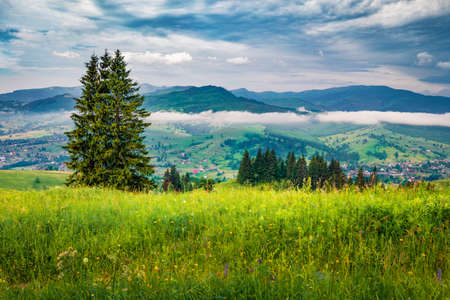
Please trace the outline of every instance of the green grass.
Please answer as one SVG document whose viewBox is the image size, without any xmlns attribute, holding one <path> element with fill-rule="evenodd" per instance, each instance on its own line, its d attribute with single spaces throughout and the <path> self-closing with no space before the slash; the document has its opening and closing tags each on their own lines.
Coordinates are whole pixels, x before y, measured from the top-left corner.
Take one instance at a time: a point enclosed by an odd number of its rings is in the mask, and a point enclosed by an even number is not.
<svg viewBox="0 0 450 300">
<path fill-rule="evenodd" d="M 62 172 L 44 171 L 27 171 L 5 170 L 0 170 L 0 189 L 8 189 L 21 190 L 38 189 L 36 190 L 46 189 L 50 187 L 64 185 L 67 174 Z"/>
<path fill-rule="evenodd" d="M 232 183 L 220 184 L 214 192 L 195 191 L 187 194 L 135 194 L 108 190 L 56 188 L 45 191 L 0 190 L 0 298 L 61 299 L 117 299 L 134 298 L 175 299 L 325 299 L 448 299 L 449 242 L 450 198 L 449 180 L 430 187 L 424 185 L 408 189 L 390 187 L 362 192 L 351 190 L 323 192 L 295 191 L 276 191 L 269 187 L 239 187 Z M 437 278 L 438 269 L 442 270 L 442 279 Z"/>
</svg>

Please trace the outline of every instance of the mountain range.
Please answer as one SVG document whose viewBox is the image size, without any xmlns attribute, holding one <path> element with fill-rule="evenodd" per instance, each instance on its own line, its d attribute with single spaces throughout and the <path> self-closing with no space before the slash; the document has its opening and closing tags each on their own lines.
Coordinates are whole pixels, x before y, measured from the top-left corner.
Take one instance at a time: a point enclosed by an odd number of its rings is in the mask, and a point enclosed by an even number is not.
<svg viewBox="0 0 450 300">
<path fill-rule="evenodd" d="M 229 91 L 221 87 L 213 86 L 205 86 L 201 87 L 189 86 L 159 87 L 148 84 L 141 84 L 141 93 L 145 96 L 144 107 L 151 111 L 157 111 L 161 110 L 194 113 L 210 110 L 215 111 L 247 111 L 256 113 L 275 112 L 295 112 L 310 111 L 314 112 L 327 111 L 359 111 L 363 110 L 435 113 L 445 113 L 450 112 L 450 98 L 439 96 L 428 96 L 405 90 L 394 89 L 386 86 L 353 86 L 295 92 L 255 92 L 244 89 L 238 89 Z M 16 111 L 40 113 L 65 110 L 69 111 L 73 109 L 74 101 L 73 97 L 79 97 L 81 93 L 81 87 L 51 87 L 47 88 L 20 90 L 0 95 L 0 111 Z"/>
</svg>

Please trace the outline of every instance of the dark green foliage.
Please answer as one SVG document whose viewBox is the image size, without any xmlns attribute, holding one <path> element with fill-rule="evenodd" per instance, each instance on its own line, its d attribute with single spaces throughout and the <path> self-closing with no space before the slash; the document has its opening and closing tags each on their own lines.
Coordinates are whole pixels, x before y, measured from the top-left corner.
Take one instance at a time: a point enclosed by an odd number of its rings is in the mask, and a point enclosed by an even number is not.
<svg viewBox="0 0 450 300">
<path fill-rule="evenodd" d="M 149 115 L 147 111 L 141 108 L 144 98 L 138 94 L 137 83 L 129 78 L 130 71 L 126 69 L 126 62 L 118 49 L 112 58 L 107 51 L 99 60 L 94 54 L 87 66 L 87 71 L 81 81 L 83 88 L 81 97 L 76 100 L 75 108 L 78 112 L 72 115 L 76 129 L 67 133 L 70 143 L 65 147 L 70 155 L 70 162 L 66 165 L 75 172 L 69 177 L 68 184 L 73 185 L 103 186 L 126 190 L 147 190 L 153 188 L 153 182 L 149 177 L 154 171 L 150 164 L 150 157 L 145 149 L 143 132 L 151 124 L 144 121 Z"/>
<path fill-rule="evenodd" d="M 162 187 L 165 192 L 170 191 L 181 192 L 183 189 L 183 183 L 179 173 L 175 166 L 171 167 L 165 171 L 164 176 L 163 183 Z M 187 183 L 189 182 L 188 180 Z"/>
<path fill-rule="evenodd" d="M 182 191 L 185 192 L 192 191 L 193 189 L 193 187 L 189 173 L 185 173 L 181 178 L 182 187 Z"/>
<path fill-rule="evenodd" d="M 252 169 L 250 156 L 248 150 L 245 150 L 240 166 L 239 171 L 237 177 L 237 182 L 241 184 L 247 184 L 253 182 L 253 178 L 254 180 Z"/>
<path fill-rule="evenodd" d="M 286 178 L 286 165 L 283 159 L 282 158 L 278 158 L 277 165 L 277 175 L 276 179 L 278 180 L 282 180 L 282 179 Z"/>
<path fill-rule="evenodd" d="M 253 169 L 254 181 L 258 183 L 258 182 L 262 182 L 264 180 L 264 176 L 265 164 L 263 155 L 261 149 L 258 149 L 258 151 L 255 159 L 253 165 Z"/>
<path fill-rule="evenodd" d="M 292 182 L 293 183 L 295 182 L 296 174 L 296 160 L 294 152 L 287 154 L 286 165 L 286 178 Z"/>
<path fill-rule="evenodd" d="M 306 160 L 302 155 L 302 157 L 298 159 L 296 166 L 295 186 L 302 188 L 304 183 L 308 176 L 307 164 Z"/>
<path fill-rule="evenodd" d="M 331 161 L 328 169 L 329 179 L 330 184 L 339 189 L 343 187 L 346 181 L 346 178 L 340 166 L 340 162 L 333 159 Z"/>
<path fill-rule="evenodd" d="M 378 179 L 377 168 L 378 167 L 374 166 L 373 170 L 370 176 L 370 186 L 375 187 L 373 186 L 377 186 L 378 182 Z"/>
<path fill-rule="evenodd" d="M 327 163 L 323 157 L 317 154 L 312 157 L 310 162 L 309 167 L 308 173 L 311 179 L 311 185 L 312 189 L 321 188 L 329 177 Z"/>
<path fill-rule="evenodd" d="M 269 149 L 266 149 L 266 151 L 264 155 L 264 168 L 263 181 L 266 182 L 271 182 L 275 180 L 276 179 L 277 171 L 277 160 L 276 155 L 274 150 L 269 151 Z"/>
<path fill-rule="evenodd" d="M 196 184 L 196 188 L 201 188 L 208 192 L 210 192 L 214 190 L 215 182 L 213 179 L 209 179 L 203 178 L 198 182 Z"/>
<path fill-rule="evenodd" d="M 362 166 L 361 168 L 360 166 L 358 173 L 356 181 L 356 186 L 361 190 L 363 190 L 364 189 L 366 184 L 364 175 Z"/>
</svg>

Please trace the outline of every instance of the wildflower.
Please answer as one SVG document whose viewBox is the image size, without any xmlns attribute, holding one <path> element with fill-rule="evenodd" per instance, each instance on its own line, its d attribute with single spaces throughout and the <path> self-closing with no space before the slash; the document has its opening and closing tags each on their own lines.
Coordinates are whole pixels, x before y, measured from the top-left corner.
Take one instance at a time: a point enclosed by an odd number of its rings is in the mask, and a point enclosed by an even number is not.
<svg viewBox="0 0 450 300">
<path fill-rule="evenodd" d="M 425 257 L 427 255 L 424 253 L 422 253 L 422 256 Z"/>
<path fill-rule="evenodd" d="M 409 275 L 413 275 L 413 272 L 411 271 L 408 272 Z"/>
<path fill-rule="evenodd" d="M 100 259 L 100 257 L 96 257 L 96 260 L 99 261 Z"/>
<path fill-rule="evenodd" d="M 401 243 L 403 240 L 401 237 L 400 239 Z"/>
<path fill-rule="evenodd" d="M 117 244 L 117 247 L 121 247 L 121 245 L 119 244 Z"/>
<path fill-rule="evenodd" d="M 436 275 L 436 278 L 439 283 L 441 283 L 442 277 L 442 269 L 439 268 Z"/>
<path fill-rule="evenodd" d="M 160 269 L 158 268 L 160 267 L 156 266 L 154 267 L 155 271 L 158 271 Z"/>
<path fill-rule="evenodd" d="M 225 278 L 228 274 L 228 263 L 225 264 L 224 273 Z"/>
<path fill-rule="evenodd" d="M 323 220 L 320 220 L 321 223 L 325 223 L 325 220 L 321 219 Z"/>
<path fill-rule="evenodd" d="M 86 264 L 89 262 L 88 258 L 86 257 L 84 258 L 83 259 L 83 263 Z"/>
</svg>

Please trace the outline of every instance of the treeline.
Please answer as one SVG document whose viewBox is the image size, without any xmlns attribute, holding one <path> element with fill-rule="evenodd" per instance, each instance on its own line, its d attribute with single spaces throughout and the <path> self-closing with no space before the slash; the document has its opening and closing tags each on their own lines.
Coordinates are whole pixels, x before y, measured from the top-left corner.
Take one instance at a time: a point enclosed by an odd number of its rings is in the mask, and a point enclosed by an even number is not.
<svg viewBox="0 0 450 300">
<path fill-rule="evenodd" d="M 345 186 L 354 184 L 351 178 L 346 177 L 340 166 L 340 162 L 332 158 L 328 164 L 324 157 L 317 154 L 313 156 L 308 164 L 304 156 L 297 158 L 293 152 L 289 153 L 285 159 L 277 156 L 274 150 L 267 149 L 264 153 L 259 149 L 255 158 L 251 157 L 247 149 L 245 151 L 241 161 L 237 178 L 237 182 L 241 184 L 253 184 L 268 183 L 278 181 L 288 181 L 293 187 L 301 188 L 306 184 L 310 184 L 312 189 L 322 188 L 323 186 L 328 185 L 339 189 Z M 356 182 L 357 186 L 362 189 L 369 185 L 376 185 L 377 181 L 376 166 L 369 180 L 364 177 L 362 168 L 360 168 Z"/>
<path fill-rule="evenodd" d="M 183 175 L 180 174 L 174 165 L 165 171 L 163 178 L 162 186 L 161 187 L 162 191 L 167 192 L 171 191 L 176 192 L 187 192 L 191 191 L 195 189 L 203 189 L 207 191 L 211 191 L 214 189 L 215 181 L 212 179 L 201 178 L 201 179 L 192 178 L 188 172 Z"/>
</svg>

